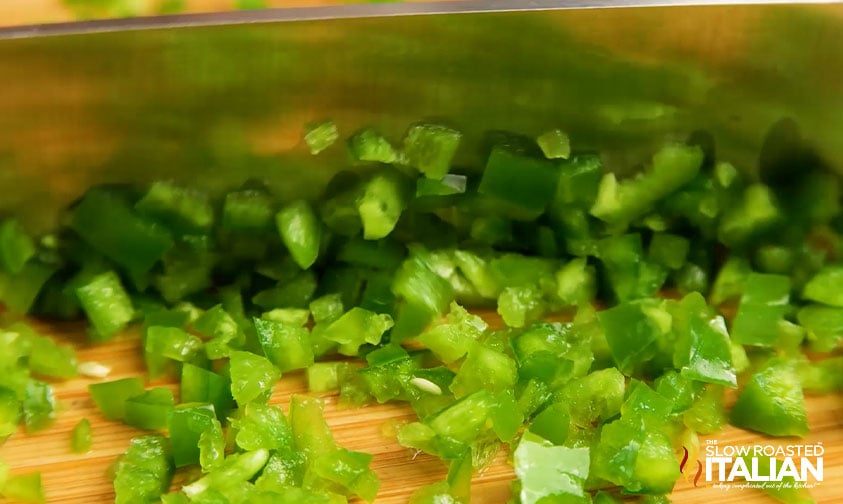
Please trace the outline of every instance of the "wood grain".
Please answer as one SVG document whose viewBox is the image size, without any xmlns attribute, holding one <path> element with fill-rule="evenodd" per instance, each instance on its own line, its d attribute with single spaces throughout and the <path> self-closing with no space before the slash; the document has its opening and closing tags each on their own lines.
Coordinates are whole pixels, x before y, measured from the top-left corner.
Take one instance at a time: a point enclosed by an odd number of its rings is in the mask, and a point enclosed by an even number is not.
<svg viewBox="0 0 843 504">
<path fill-rule="evenodd" d="M 97 412 L 85 388 L 94 379 L 80 378 L 55 384 L 55 393 L 63 408 L 54 426 L 38 434 L 15 433 L 0 450 L 0 457 L 13 468 L 15 474 L 41 470 L 48 503 L 77 504 L 108 502 L 114 500 L 107 468 L 126 447 L 129 439 L 141 431 L 106 420 Z M 420 486 L 443 478 L 446 472 L 444 465 L 433 457 L 415 453 L 400 446 L 388 431 L 398 423 L 412 421 L 415 417 L 409 408 L 396 404 L 374 405 L 361 408 L 342 408 L 334 395 L 324 396 L 326 418 L 340 444 L 350 449 L 364 451 L 374 454 L 373 467 L 383 482 L 377 504 L 406 503 L 411 492 Z M 811 434 L 804 440 L 776 440 L 738 429 L 729 427 L 714 437 L 722 444 L 748 444 L 760 442 L 776 444 L 822 442 L 825 448 L 824 482 L 810 491 L 819 504 L 843 502 L 843 397 L 838 395 L 807 398 Z M 71 342 L 77 348 L 81 362 L 90 360 L 107 363 L 114 368 L 108 380 L 144 374 L 137 332 L 130 332 L 107 344 L 92 346 L 85 342 L 84 331 L 79 325 L 48 328 L 57 339 Z M 695 487 L 690 481 L 679 479 L 671 499 L 676 503 L 696 504 L 722 502 L 749 504 L 774 502 L 758 490 L 748 489 L 725 490 L 709 487 Z M 510 496 L 509 485 L 514 476 L 506 455 L 502 451 L 491 466 L 475 476 L 472 498 L 474 504 L 504 504 Z M 89 418 L 93 427 L 94 444 L 91 451 L 83 455 L 72 454 L 69 449 L 70 431 L 83 416 Z M 271 402 L 287 406 L 291 394 L 306 393 L 306 383 L 302 373 L 288 373 L 279 381 Z M 163 382 L 154 385 L 168 384 L 177 391 L 176 384 Z"/>
</svg>

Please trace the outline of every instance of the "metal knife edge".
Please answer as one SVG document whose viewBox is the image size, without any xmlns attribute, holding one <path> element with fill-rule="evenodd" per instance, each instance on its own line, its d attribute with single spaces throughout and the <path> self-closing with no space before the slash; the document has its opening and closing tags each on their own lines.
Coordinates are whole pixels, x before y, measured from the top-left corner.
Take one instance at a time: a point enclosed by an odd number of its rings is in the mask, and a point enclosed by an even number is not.
<svg viewBox="0 0 843 504">
<path fill-rule="evenodd" d="M 212 26 L 323 20 L 330 19 L 370 18 L 400 16 L 433 15 L 521 11 L 597 9 L 637 8 L 656 7 L 776 4 L 814 4 L 843 3 L 838 0 L 600 0 L 457 0 L 451 1 L 356 4 L 314 7 L 274 8 L 270 9 L 106 19 L 0 27 L 0 40 L 112 32 Z"/>
</svg>

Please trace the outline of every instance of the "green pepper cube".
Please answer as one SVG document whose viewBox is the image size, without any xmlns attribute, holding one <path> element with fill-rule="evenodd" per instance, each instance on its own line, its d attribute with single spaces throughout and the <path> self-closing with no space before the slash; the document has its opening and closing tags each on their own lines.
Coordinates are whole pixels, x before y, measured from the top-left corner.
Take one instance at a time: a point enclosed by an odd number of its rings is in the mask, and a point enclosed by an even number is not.
<svg viewBox="0 0 843 504">
<path fill-rule="evenodd" d="M 124 329 L 135 318 L 135 311 L 130 298 L 123 286 L 117 274 L 113 271 L 109 271 L 94 277 L 76 290 L 77 297 L 92 326 L 91 336 L 96 341 L 105 341 Z"/>
<path fill-rule="evenodd" d="M 282 372 L 297 369 L 303 369 L 313 364 L 314 356 L 308 330 L 303 327 L 262 319 L 254 319 L 254 324 L 259 342 L 267 358 Z"/>
<path fill-rule="evenodd" d="M 357 200 L 359 195 L 360 181 L 360 175 L 346 171 L 340 173 L 329 182 L 325 200 L 321 204 L 319 213 L 322 221 L 329 230 L 341 236 L 348 237 L 355 236 L 362 229 L 362 225 L 357 207 Z"/>
<path fill-rule="evenodd" d="M 475 218 L 471 223 L 470 236 L 472 240 L 487 245 L 496 246 L 508 244 L 514 240 L 513 235 L 513 224 L 511 220 L 502 216 L 491 214 L 493 215 L 481 215 Z"/>
<path fill-rule="evenodd" d="M 368 240 L 376 240 L 386 237 L 395 227 L 406 205 L 406 191 L 398 177 L 391 174 L 384 173 L 375 176 L 368 180 L 363 187 L 362 193 L 357 202 L 357 207 L 363 226 L 363 237 Z"/>
<path fill-rule="evenodd" d="M 622 235 L 608 237 L 601 240 L 598 244 L 599 257 L 604 265 L 608 282 L 617 300 L 623 302 L 653 296 L 662 286 L 667 277 L 667 270 L 659 264 L 651 262 L 645 259 L 640 235 L 635 232 Z"/>
<path fill-rule="evenodd" d="M 480 193 L 504 202 L 518 208 L 533 212 L 541 212 L 554 197 L 559 179 L 559 170 L 546 160 L 533 158 L 520 154 L 514 153 L 502 147 L 495 147 L 489 157 L 478 189 Z"/>
<path fill-rule="evenodd" d="M 309 392 L 322 393 L 337 390 L 339 387 L 339 379 L 341 375 L 349 365 L 347 363 L 335 362 L 317 362 L 310 366 L 306 370 L 306 374 Z"/>
<path fill-rule="evenodd" d="M 144 393 L 144 384 L 142 378 L 132 377 L 106 382 L 90 384 L 88 388 L 90 394 L 101 413 L 109 420 L 123 420 L 126 415 L 126 403 L 128 399 L 139 396 Z"/>
<path fill-rule="evenodd" d="M 690 247 L 690 243 L 687 238 L 681 236 L 665 233 L 655 233 L 652 238 L 649 245 L 649 258 L 656 263 L 671 269 L 676 270 L 680 269 L 685 263 Z"/>
<path fill-rule="evenodd" d="M 513 463 L 520 485 L 518 492 L 519 501 L 523 504 L 537 504 L 541 502 L 562 502 L 574 504 L 584 504 L 590 501 L 584 489 L 585 481 L 589 476 L 590 456 L 590 449 L 586 447 L 575 448 L 556 446 L 534 434 L 527 432 L 520 440 L 513 456 Z"/>
<path fill-rule="evenodd" d="M 204 313 L 194 322 L 193 329 L 200 334 L 212 338 L 204 344 L 208 359 L 219 359 L 228 356 L 232 347 L 240 347 L 245 341 L 245 335 L 235 319 L 220 305 L 216 305 Z"/>
<path fill-rule="evenodd" d="M 252 302 L 256 305 L 266 310 L 271 310 L 277 308 L 289 308 L 294 307 L 303 308 L 310 302 L 317 288 L 317 282 L 316 277 L 313 271 L 308 270 L 300 273 L 293 278 L 285 282 L 281 282 L 276 286 L 259 292 L 252 298 Z"/>
<path fill-rule="evenodd" d="M 524 417 L 519 408 L 513 390 L 506 390 L 494 395 L 496 405 L 489 414 L 492 424 L 492 428 L 500 441 L 505 442 L 511 442 L 518 432 L 524 421 Z"/>
<path fill-rule="evenodd" d="M 787 246 L 765 244 L 757 248 L 755 252 L 755 261 L 760 271 L 766 273 L 785 274 L 789 274 L 793 268 L 796 258 L 797 250 Z M 843 274 L 840 278 L 843 279 Z"/>
<path fill-rule="evenodd" d="M 782 217 L 781 211 L 771 188 L 763 184 L 757 183 L 746 188 L 741 200 L 735 205 L 724 212 L 720 219 L 717 235 L 720 242 L 730 247 L 740 246 L 759 233 L 768 229 Z"/>
<path fill-rule="evenodd" d="M 566 207 L 571 206 L 588 209 L 597 196 L 603 169 L 600 157 L 592 154 L 587 155 L 577 155 L 559 163 L 559 179 L 552 209 L 552 213 L 556 215 L 563 214 L 569 211 Z"/>
<path fill-rule="evenodd" d="M 807 338 L 810 343 L 810 348 L 815 351 L 822 352 L 830 352 L 838 348 L 843 337 L 843 308 L 813 304 L 801 308 L 797 314 L 798 323 L 807 331 Z"/>
<path fill-rule="evenodd" d="M 163 429 L 167 427 L 174 408 L 174 399 L 172 391 L 166 387 L 155 387 L 137 396 L 127 399 L 125 405 L 125 416 L 124 420 L 126 424 L 143 429 L 154 430 Z"/>
<path fill-rule="evenodd" d="M 276 226 L 281 237 L 296 264 L 303 269 L 309 269 L 317 259 L 320 247 L 321 237 L 321 224 L 312 207 L 305 200 L 299 200 L 286 206 L 277 213 L 275 217 Z"/>
<path fill-rule="evenodd" d="M 365 162 L 393 163 L 399 160 L 399 154 L 386 138 L 374 129 L 368 128 L 355 133 L 348 141 L 349 150 L 353 159 Z"/>
<path fill-rule="evenodd" d="M 829 358 L 816 362 L 799 362 L 796 367 L 797 372 L 804 391 L 809 394 L 825 394 L 843 391 L 843 356 Z"/>
<path fill-rule="evenodd" d="M 56 417 L 56 405 L 52 387 L 48 384 L 31 379 L 26 382 L 24 389 L 24 396 L 21 404 L 24 422 L 27 432 L 30 433 L 45 429 L 53 423 Z"/>
<path fill-rule="evenodd" d="M 424 256 L 424 252 L 412 254 L 410 258 L 404 261 L 395 275 L 392 286 L 393 293 L 410 303 L 428 310 L 432 317 L 444 313 L 453 299 L 453 287 L 433 270 L 433 266 Z"/>
<path fill-rule="evenodd" d="M 600 439 L 592 458 L 591 468 L 596 476 L 623 487 L 626 491 L 634 493 L 670 493 L 680 474 L 679 465 L 669 438 L 657 429 L 644 429 L 639 417 L 633 414 L 605 425 L 601 431 Z"/>
<path fill-rule="evenodd" d="M 163 258 L 163 272 L 152 276 L 152 284 L 161 294 L 165 301 L 175 304 L 184 299 L 208 289 L 212 282 L 211 278 L 215 260 L 207 250 L 203 250 L 181 247 L 177 250 L 173 250 Z"/>
<path fill-rule="evenodd" d="M 448 457 L 453 459 L 465 455 L 466 448 L 463 444 L 455 443 L 447 448 L 454 448 L 457 453 L 445 453 L 441 449 L 443 443 L 440 443 L 436 433 L 429 425 L 419 422 L 411 422 L 400 426 L 397 433 L 397 438 L 400 445 L 409 448 L 422 451 L 443 458 Z"/>
<path fill-rule="evenodd" d="M 643 424 L 648 427 L 662 427 L 670 420 L 669 416 L 673 410 L 673 405 L 669 399 L 663 396 L 643 382 L 636 380 L 631 380 L 627 397 L 621 407 L 621 414 L 622 418 L 638 415 L 643 420 Z"/>
<path fill-rule="evenodd" d="M 220 418 L 224 418 L 228 411 L 232 409 L 234 402 L 231 392 L 231 386 L 230 379 L 214 372 L 191 364 L 186 363 L 182 366 L 180 386 L 180 398 L 182 403 L 211 403 Z"/>
<path fill-rule="evenodd" d="M 304 327 L 308 322 L 310 318 L 310 313 L 308 309 L 300 308 L 277 308 L 266 312 L 262 313 L 260 318 L 264 320 L 270 321 L 290 326 L 299 327 Z"/>
<path fill-rule="evenodd" d="M 558 232 L 565 237 L 565 249 L 571 255 L 580 257 L 597 255 L 597 241 L 595 230 L 595 224 L 584 209 L 570 205 L 566 205 L 556 212 L 553 218 L 557 222 Z"/>
<path fill-rule="evenodd" d="M 449 467 L 445 482 L 449 488 L 449 492 L 457 501 L 464 502 L 469 502 L 471 499 L 471 482 L 473 474 L 474 457 L 467 455 L 461 458 L 453 460 L 449 463 Z"/>
<path fill-rule="evenodd" d="M 367 354 L 366 358 L 369 365 L 359 370 L 358 376 L 362 377 L 368 391 L 380 404 L 393 399 L 405 399 L 408 389 L 413 393 L 417 388 L 418 380 L 412 381 L 411 374 L 417 366 L 404 349 L 394 344 L 389 344 Z M 422 387 L 430 385 L 422 382 Z"/>
<path fill-rule="evenodd" d="M 198 480 L 188 485 L 182 487 L 182 491 L 194 502 L 207 502 L 203 497 L 213 496 L 211 502 L 231 502 L 225 497 L 225 493 L 235 492 L 239 495 L 238 488 L 251 488 L 243 484 L 255 476 L 266 464 L 269 458 L 269 451 L 264 449 L 254 450 L 254 451 L 239 453 L 228 456 L 216 470 L 210 472 Z"/>
<path fill-rule="evenodd" d="M 447 174 L 440 179 L 435 179 L 421 178 L 417 180 L 415 198 L 452 196 L 465 193 L 467 185 L 467 177 L 463 175 Z"/>
<path fill-rule="evenodd" d="M 178 327 L 158 326 L 151 326 L 146 329 L 145 348 L 145 355 L 147 366 L 153 376 L 158 374 L 166 359 L 182 362 L 189 362 L 202 352 L 204 344 L 202 340 Z"/>
<path fill-rule="evenodd" d="M 161 496 L 161 504 L 190 504 L 189 498 L 184 494 L 180 492 L 172 492 L 162 495 Z M 169 5 L 166 1 L 161 8 L 162 14 L 169 13 L 164 11 L 164 6 Z M 175 12 L 180 12 L 181 8 L 180 6 Z M 170 0 L 175 2 L 179 2 L 183 0 Z"/>
<path fill-rule="evenodd" d="M 741 392 L 731 411 L 730 420 L 733 425 L 775 436 L 805 436 L 809 429 L 801 384 L 792 363 L 775 360 L 765 368 L 753 375 Z"/>
<path fill-rule="evenodd" d="M 225 456 L 225 440 L 221 424 L 218 420 L 212 419 L 210 426 L 201 433 L 198 444 L 199 450 L 199 462 L 203 472 L 209 472 L 220 467 L 223 464 Z"/>
<path fill-rule="evenodd" d="M 198 191 L 181 187 L 171 182 L 163 181 L 157 181 L 152 184 L 146 194 L 134 205 L 137 211 L 160 222 L 174 231 L 185 234 L 189 233 L 206 232 L 210 229 L 214 221 L 214 211 L 207 195 Z"/>
<path fill-rule="evenodd" d="M 287 500 L 280 500 L 285 504 L 293 504 L 299 502 L 316 504 L 321 500 L 325 500 L 325 496 L 321 494 L 317 496 L 307 490 L 301 489 L 305 470 L 305 462 L 304 457 L 301 453 L 294 450 L 284 452 L 273 452 L 255 482 L 255 487 L 261 490 L 266 490 L 283 494 Z M 320 493 L 314 489 L 313 493 Z"/>
<path fill-rule="evenodd" d="M 345 488 L 347 492 L 369 502 L 374 502 L 379 486 L 379 480 L 377 476 L 369 467 L 373 458 L 372 454 L 351 451 L 340 447 L 335 451 L 323 453 L 312 461 L 312 471 L 316 476 Z"/>
<path fill-rule="evenodd" d="M 567 439 L 570 425 L 570 414 L 567 406 L 563 403 L 553 403 L 536 415 L 531 422 L 529 428 L 530 432 L 539 436 L 556 445 L 563 445 Z"/>
<path fill-rule="evenodd" d="M 566 384 L 556 395 L 558 397 L 557 402 L 564 402 L 569 408 L 571 421 L 575 426 L 586 427 L 598 420 L 607 420 L 619 412 L 623 402 L 626 389 L 624 375 L 616 368 L 610 367 L 605 369 L 594 371 L 584 377 L 573 380 Z"/>
<path fill-rule="evenodd" d="M 539 319 L 543 315 L 546 308 L 546 304 L 542 298 L 542 294 L 538 287 L 533 285 L 527 285 L 515 287 L 505 287 L 498 297 L 497 306 L 497 311 L 501 316 L 506 325 L 510 327 L 519 328 L 523 327 L 529 322 Z"/>
<path fill-rule="evenodd" d="M 555 389 L 573 377 L 585 375 L 593 360 L 593 354 L 587 339 L 571 324 L 564 324 L 540 322 L 532 325 L 525 331 L 512 338 L 510 344 L 518 361 L 520 379 L 535 379 L 540 380 Z"/>
<path fill-rule="evenodd" d="M 727 421 L 725 410 L 724 388 L 720 385 L 708 384 L 698 394 L 690 408 L 683 414 L 683 421 L 687 427 L 701 434 L 711 434 L 719 432 Z"/>
<path fill-rule="evenodd" d="M 483 299 L 493 299 L 497 298 L 502 288 L 495 274 L 492 273 L 489 262 L 485 258 L 481 257 L 473 252 L 465 250 L 456 250 L 454 253 L 454 260 L 459 270 L 474 287 Z"/>
<path fill-rule="evenodd" d="M 312 301 L 309 305 L 309 309 L 315 323 L 328 322 L 332 322 L 341 316 L 345 312 L 341 294 L 327 294 Z"/>
<path fill-rule="evenodd" d="M 554 129 L 548 131 L 537 137 L 536 142 L 547 159 L 569 159 L 571 152 L 570 140 L 567 133 L 559 129 Z"/>
<path fill-rule="evenodd" d="M 313 460 L 320 455 L 332 452 L 338 448 L 323 415 L 323 403 L 318 399 L 293 394 L 290 401 L 289 420 L 292 430 L 295 447 L 309 460 Z"/>
<path fill-rule="evenodd" d="M 169 422 L 169 431 L 172 448 L 172 456 L 176 467 L 181 467 L 193 464 L 198 464 L 200 454 L 199 443 L 201 434 L 208 429 L 213 428 L 213 422 L 217 420 L 213 405 L 198 403 L 185 403 L 174 406 Z"/>
<path fill-rule="evenodd" d="M 843 283 L 843 266 L 826 266 L 807 282 L 803 290 L 803 298 L 820 303 L 837 307 L 843 307 L 843 289 L 840 288 Z"/>
<path fill-rule="evenodd" d="M 702 165 L 704 156 L 699 146 L 671 144 L 663 146 L 654 156 L 649 169 L 633 178 L 619 181 L 613 173 L 606 173 L 601 180 L 596 199 L 590 210 L 590 214 L 610 224 L 625 225 L 643 216 L 650 211 L 657 201 L 679 189 L 697 176 Z"/>
<path fill-rule="evenodd" d="M 489 348 L 475 341 L 470 347 L 466 358 L 461 365 L 453 382 L 451 388 L 457 398 L 465 396 L 473 392 L 485 389 L 496 393 L 513 388 L 518 378 L 516 362 L 504 353 Z"/>
<path fill-rule="evenodd" d="M 428 329 L 418 336 L 418 341 L 433 352 L 443 363 L 450 364 L 456 361 L 467 353 L 473 341 L 478 340 L 486 329 L 487 325 L 480 317 L 471 314 L 456 303 L 451 303 L 451 311 L 448 315 L 445 323 L 438 324 Z"/>
<path fill-rule="evenodd" d="M 40 471 L 16 476 L 10 476 L 6 479 L 5 484 L 2 488 L 0 494 L 12 501 L 32 503 L 45 503 L 46 499 L 42 483 Z"/>
<path fill-rule="evenodd" d="M 90 421 L 86 418 L 82 418 L 75 426 L 71 433 L 71 451 L 78 454 L 87 453 L 92 448 L 92 430 Z"/>
<path fill-rule="evenodd" d="M 723 317 L 713 315 L 701 294 L 692 292 L 681 301 L 679 312 L 673 317 L 674 331 L 677 335 L 673 360 L 675 366 L 680 369 L 682 374 L 690 379 L 732 387 L 736 387 L 736 375 L 732 363 L 731 341 Z"/>
<path fill-rule="evenodd" d="M 365 358 L 369 367 L 373 367 L 384 366 L 409 359 L 409 354 L 404 348 L 399 345 L 393 344 L 386 344 L 366 354 Z"/>
<path fill-rule="evenodd" d="M 51 338 L 38 336 L 31 339 L 31 348 L 28 362 L 28 366 L 33 373 L 54 378 L 67 379 L 73 378 L 77 376 L 77 365 L 78 363 L 75 351 L 69 346 L 56 344 Z"/>
<path fill-rule="evenodd" d="M 784 317 L 788 309 L 791 284 L 789 277 L 779 275 L 752 273 L 748 277 L 738 310 L 733 322 L 732 331 L 732 339 L 739 344 L 767 347 L 775 346 L 779 338 L 779 323 Z"/>
<path fill-rule="evenodd" d="M 6 438 L 17 431 L 19 423 L 21 419 L 22 408 L 22 404 L 13 390 L 0 386 L 0 444 L 2 444 Z M 0 462 L 0 488 L 2 488 L 2 466 Z"/>
<path fill-rule="evenodd" d="M 544 258 L 532 257 L 511 253 L 506 253 L 489 261 L 489 270 L 503 287 L 519 287 L 527 285 L 538 285 L 552 277 L 559 265 L 555 260 Z"/>
<path fill-rule="evenodd" d="M 748 261 L 743 257 L 732 256 L 727 259 L 718 272 L 709 297 L 712 305 L 719 305 L 731 300 L 739 299 L 745 289 L 747 280 L 752 270 Z"/>
<path fill-rule="evenodd" d="M 355 237 L 349 239 L 342 244 L 336 258 L 342 262 L 366 268 L 393 270 L 398 267 L 406 254 L 406 250 L 403 246 L 392 240 L 366 240 L 361 237 Z"/>
<path fill-rule="evenodd" d="M 600 491 L 595 494 L 593 499 L 592 504 L 622 504 L 620 500 L 615 499 L 612 495 L 604 491 Z"/>
<path fill-rule="evenodd" d="M 6 276 L 0 270 L 0 300 L 11 313 L 24 314 L 28 313 L 49 280 L 59 268 L 54 264 L 48 265 L 36 260 L 31 260 L 24 265 L 19 273 Z"/>
<path fill-rule="evenodd" d="M 494 396 L 486 390 L 479 390 L 459 400 L 425 421 L 435 434 L 443 438 L 465 445 L 472 443 L 484 430 L 490 415 L 495 406 Z"/>
<path fill-rule="evenodd" d="M 322 338 L 341 344 L 340 352 L 346 355 L 356 355 L 360 346 L 368 343 L 374 345 L 380 343 L 385 332 L 393 326 L 392 318 L 388 315 L 375 313 L 358 307 L 354 307 L 329 325 L 322 334 Z"/>
<path fill-rule="evenodd" d="M 137 215 L 122 198 L 105 190 L 96 189 L 88 192 L 74 210 L 70 226 L 79 236 L 93 248 L 127 269 L 133 277 L 139 278 L 150 270 L 174 244 L 172 237 L 164 227 Z"/>
<path fill-rule="evenodd" d="M 339 133 L 337 125 L 331 120 L 325 120 L 307 125 L 304 137 L 305 142 L 311 154 L 316 155 L 328 148 L 339 138 Z"/>
<path fill-rule="evenodd" d="M 604 331 L 613 359 L 620 370 L 626 374 L 630 374 L 637 366 L 650 359 L 655 354 L 655 344 L 658 338 L 669 330 L 669 315 L 659 308 L 647 306 L 641 303 L 631 302 L 621 304 L 598 313 L 598 319 Z M 662 320 L 666 315 L 668 322 L 668 326 L 664 327 Z"/>
<path fill-rule="evenodd" d="M 281 450 L 287 451 L 292 449 L 294 443 L 292 430 L 280 407 L 254 403 L 250 403 L 242 411 L 242 415 L 232 420 L 232 425 L 236 432 L 235 440 L 239 448 L 248 451 L 260 449 Z"/>
<path fill-rule="evenodd" d="M 240 407 L 244 406 L 250 402 L 258 400 L 264 402 L 269 398 L 275 383 L 281 375 L 278 370 L 266 357 L 243 351 L 231 351 L 230 357 L 231 391 L 233 397 Z"/>
<path fill-rule="evenodd" d="M 130 441 L 128 449 L 118 461 L 115 468 L 113 485 L 115 493 L 115 504 L 131 504 L 157 502 L 162 494 L 169 488 L 173 473 L 172 455 L 169 440 L 163 436 L 157 435 L 137 436 Z"/>
<path fill-rule="evenodd" d="M 555 277 L 557 288 L 556 295 L 563 304 L 570 306 L 576 306 L 582 303 L 590 303 L 595 297 L 597 288 L 596 283 L 596 275 L 594 267 L 588 264 L 587 258 L 577 258 L 570 261 L 563 266 L 556 272 Z"/>
<path fill-rule="evenodd" d="M 13 274 L 21 273 L 25 264 L 36 254 L 35 244 L 32 239 L 26 232 L 18 221 L 14 219 L 6 219 L 0 225 L 0 267 Z"/>
<path fill-rule="evenodd" d="M 429 179 L 441 179 L 448 173 L 453 158 L 459 146 L 461 138 L 461 133 L 445 126 L 434 124 L 416 124 L 409 129 L 404 139 L 404 148 L 407 164 L 416 168 Z"/>
<path fill-rule="evenodd" d="M 271 229 L 275 213 L 272 200 L 266 192 L 258 190 L 247 189 L 228 193 L 224 200 L 222 216 L 222 227 L 231 231 L 256 232 L 267 231 Z"/>
<path fill-rule="evenodd" d="M 447 482 L 443 481 L 439 481 L 420 487 L 414 490 L 409 499 L 409 504 L 432 504 L 454 502 L 462 502 L 453 495 Z"/>
</svg>

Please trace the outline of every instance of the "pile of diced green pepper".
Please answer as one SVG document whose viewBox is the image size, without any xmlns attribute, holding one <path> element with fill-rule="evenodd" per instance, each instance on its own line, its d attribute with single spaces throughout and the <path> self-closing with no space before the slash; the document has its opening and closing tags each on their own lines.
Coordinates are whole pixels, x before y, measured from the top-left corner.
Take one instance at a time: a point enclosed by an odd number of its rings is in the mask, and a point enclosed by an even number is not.
<svg viewBox="0 0 843 504">
<path fill-rule="evenodd" d="M 418 416 L 396 430 L 401 445 L 439 457 L 449 466 L 446 479 L 413 492 L 412 504 L 469 502 L 471 477 L 505 448 L 514 467 L 513 503 L 612 503 L 616 494 L 642 494 L 663 503 L 680 475 L 678 452 L 728 423 L 774 436 L 803 436 L 809 431 L 802 394 L 837 392 L 843 388 L 843 273 L 839 176 L 820 166 L 799 166 L 799 175 L 778 187 L 734 167 L 693 141 L 665 145 L 636 176 L 618 177 L 596 153 L 578 152 L 562 129 L 537 136 L 490 133 L 483 167 L 459 164 L 462 134 L 444 124 L 418 123 L 398 145 L 371 128 L 349 137 L 350 170 L 339 170 L 318 201 L 281 201 L 256 180 L 218 196 L 163 180 L 144 187 L 94 187 L 68 210 L 62 229 L 36 240 L 13 218 L 0 222 L 0 300 L 7 310 L 0 338 L 0 435 L 5 439 L 23 424 L 29 433 L 48 426 L 58 413 L 49 380 L 73 378 L 90 363 L 78 364 L 73 349 L 38 333 L 20 320 L 24 314 L 51 320 L 87 318 L 92 342 L 107 341 L 134 323 L 141 323 L 148 380 L 178 376 L 180 388 L 152 387 L 141 377 L 91 383 L 90 394 L 103 416 L 149 432 L 136 438 L 112 469 L 117 503 L 340 503 L 354 497 L 374 501 L 379 485 L 371 455 L 347 450 L 334 442 L 317 398 L 294 396 L 287 412 L 270 401 L 275 383 L 286 372 L 305 372 L 312 394 L 335 392 L 347 404 L 405 402 Z M 39 474 L 11 476 L 0 462 L 0 488 L 6 497 L 43 502 Z M 331 121 L 312 124 L 303 138 L 313 155 L 337 147 L 338 129 Z M 84 454 L 97 437 L 86 418 L 74 428 L 69 449 Z M 491 328 L 469 309 L 495 307 L 504 325 Z M 190 472 L 183 485 L 171 490 L 171 478 L 178 467 Z M 727 409 L 724 393 L 739 386 L 736 402 Z"/>
</svg>

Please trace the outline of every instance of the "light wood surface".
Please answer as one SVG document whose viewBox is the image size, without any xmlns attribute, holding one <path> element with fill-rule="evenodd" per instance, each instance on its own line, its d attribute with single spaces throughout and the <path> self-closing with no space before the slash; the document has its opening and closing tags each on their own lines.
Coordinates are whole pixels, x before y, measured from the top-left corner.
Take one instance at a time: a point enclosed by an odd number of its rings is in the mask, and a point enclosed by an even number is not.
<svg viewBox="0 0 843 504">
<path fill-rule="evenodd" d="M 33 436 L 17 432 L 0 449 L 0 457 L 13 468 L 13 475 L 41 470 L 48 503 L 79 504 L 112 502 L 113 494 L 107 472 L 109 466 L 126 447 L 129 439 L 141 431 L 106 420 L 97 412 L 85 388 L 94 379 L 81 378 L 55 384 L 56 395 L 63 408 L 54 426 Z M 409 408 L 396 404 L 376 405 L 350 409 L 339 406 L 335 395 L 324 396 L 326 418 L 340 444 L 350 449 L 374 454 L 373 467 L 380 477 L 382 484 L 377 503 L 386 504 L 406 503 L 411 492 L 420 486 L 443 478 L 447 470 L 438 459 L 402 448 L 390 433 L 398 422 L 412 421 L 415 417 Z M 722 444 L 772 443 L 777 444 L 822 442 L 825 448 L 824 463 L 824 482 L 810 491 L 819 504 L 843 502 L 843 397 L 837 395 L 807 398 L 811 434 L 804 440 L 775 440 L 730 427 L 714 437 Z M 42 328 L 60 340 L 72 342 L 78 349 L 80 361 L 92 360 L 109 364 L 114 369 L 108 380 L 144 374 L 137 332 L 130 332 L 107 344 L 94 346 L 86 343 L 82 326 Z M 674 503 L 702 503 L 721 502 L 749 504 L 774 502 L 758 490 L 695 487 L 687 480 L 680 478 L 671 497 Z M 476 504 L 503 504 L 508 500 L 512 469 L 506 462 L 507 454 L 502 452 L 491 466 L 475 476 L 472 502 Z M 85 455 L 72 454 L 69 449 L 70 431 L 83 416 L 89 418 L 93 427 L 93 449 Z M 301 373 L 288 373 L 278 383 L 271 402 L 287 406 L 291 394 L 306 393 L 306 381 Z"/>
</svg>

